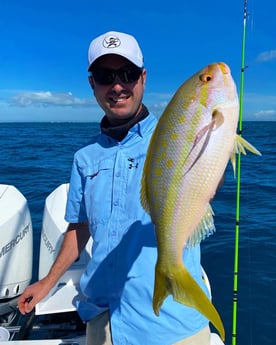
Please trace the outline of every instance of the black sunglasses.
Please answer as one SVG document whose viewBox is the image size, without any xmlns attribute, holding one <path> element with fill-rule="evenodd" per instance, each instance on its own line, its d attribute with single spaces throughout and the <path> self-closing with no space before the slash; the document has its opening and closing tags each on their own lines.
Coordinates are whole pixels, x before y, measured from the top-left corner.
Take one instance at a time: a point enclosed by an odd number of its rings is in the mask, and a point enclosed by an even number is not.
<svg viewBox="0 0 276 345">
<path fill-rule="evenodd" d="M 115 79 L 117 75 L 123 83 L 129 83 L 136 82 L 139 78 L 144 68 L 140 68 L 136 66 L 127 66 L 119 69 L 113 69 L 98 67 L 92 68 L 91 73 L 96 83 L 100 84 L 101 85 L 112 85 Z"/>
</svg>

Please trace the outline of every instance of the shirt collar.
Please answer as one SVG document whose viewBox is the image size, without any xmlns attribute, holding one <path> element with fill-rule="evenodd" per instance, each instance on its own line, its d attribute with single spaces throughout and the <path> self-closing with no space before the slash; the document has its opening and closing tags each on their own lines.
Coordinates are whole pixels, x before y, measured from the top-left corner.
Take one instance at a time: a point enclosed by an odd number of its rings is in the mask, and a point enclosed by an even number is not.
<svg viewBox="0 0 276 345">
<path fill-rule="evenodd" d="M 144 137 L 148 132 L 152 132 L 152 131 L 155 126 L 157 122 L 157 120 L 155 116 L 153 114 L 149 113 L 149 116 L 148 116 L 134 125 L 129 131 L 129 133 L 134 133 L 136 132 L 140 137 Z"/>
</svg>

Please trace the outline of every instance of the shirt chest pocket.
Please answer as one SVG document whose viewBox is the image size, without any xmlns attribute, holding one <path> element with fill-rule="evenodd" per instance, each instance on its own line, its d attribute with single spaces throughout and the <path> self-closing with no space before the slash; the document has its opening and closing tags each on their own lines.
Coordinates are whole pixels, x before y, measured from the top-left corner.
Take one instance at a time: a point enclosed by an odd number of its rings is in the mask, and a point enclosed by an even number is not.
<svg viewBox="0 0 276 345">
<path fill-rule="evenodd" d="M 82 172 L 84 180 L 84 197 L 86 210 L 88 218 L 92 224 L 99 222 L 103 223 L 110 215 L 112 198 L 113 179 L 114 161 L 110 160 L 104 160 L 85 167 Z"/>
</svg>

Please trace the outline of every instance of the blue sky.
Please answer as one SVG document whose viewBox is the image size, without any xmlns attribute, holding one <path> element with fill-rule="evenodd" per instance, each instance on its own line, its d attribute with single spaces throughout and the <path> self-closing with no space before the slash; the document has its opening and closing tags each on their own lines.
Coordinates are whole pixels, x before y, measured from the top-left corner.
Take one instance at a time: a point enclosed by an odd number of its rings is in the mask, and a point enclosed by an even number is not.
<svg viewBox="0 0 276 345">
<path fill-rule="evenodd" d="M 176 90 L 184 80 L 207 64 L 217 61 L 224 61 L 229 65 L 238 88 L 240 84 L 241 54 L 243 23 L 243 0 L 227 1 L 210 0 L 186 1 L 171 0 L 167 2 L 143 0 L 132 2 L 128 0 L 115 1 L 78 0 L 50 0 L 46 1 L 20 0 L 1 0 L 0 17 L 1 46 L 0 53 L 0 121 L 99 121 L 103 115 L 102 111 L 97 105 L 87 81 L 87 51 L 90 41 L 96 36 L 110 30 L 124 31 L 134 35 L 139 42 L 144 54 L 146 67 L 148 74 L 144 102 L 152 112 L 159 116 Z M 276 4 L 275 0 L 247 0 L 247 10 L 249 16 L 247 21 L 245 63 L 248 67 L 245 73 L 244 104 L 243 116 L 245 120 L 276 120 L 276 29 L 275 22 Z"/>
</svg>

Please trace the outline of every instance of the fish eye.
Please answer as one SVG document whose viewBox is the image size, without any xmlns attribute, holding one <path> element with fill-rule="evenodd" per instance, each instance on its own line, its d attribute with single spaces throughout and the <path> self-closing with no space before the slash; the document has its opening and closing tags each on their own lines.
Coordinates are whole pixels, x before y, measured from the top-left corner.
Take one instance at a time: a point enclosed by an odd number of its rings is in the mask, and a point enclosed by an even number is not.
<svg viewBox="0 0 276 345">
<path fill-rule="evenodd" d="M 212 80 L 212 76 L 210 74 L 206 73 L 205 73 L 201 75 L 200 76 L 200 80 L 205 83 L 210 81 Z"/>
</svg>

